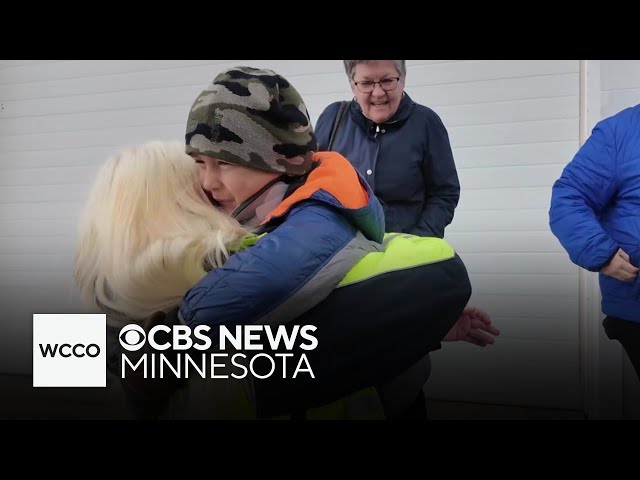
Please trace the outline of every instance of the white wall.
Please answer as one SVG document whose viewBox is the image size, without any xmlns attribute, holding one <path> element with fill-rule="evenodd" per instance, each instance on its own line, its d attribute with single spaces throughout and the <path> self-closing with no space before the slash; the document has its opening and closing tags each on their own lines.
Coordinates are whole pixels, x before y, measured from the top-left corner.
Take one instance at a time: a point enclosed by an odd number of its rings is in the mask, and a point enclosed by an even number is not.
<svg viewBox="0 0 640 480">
<path fill-rule="evenodd" d="M 627 107 L 640 103 L 640 61 L 636 60 L 601 60 L 601 114 L 602 118 L 608 117 L 618 112 Z"/>
<path fill-rule="evenodd" d="M 447 238 L 460 253 L 470 271 L 474 292 L 470 303 L 489 311 L 502 334 L 495 346 L 481 350 L 468 344 L 447 344 L 433 355 L 434 370 L 427 391 L 433 397 L 463 400 L 582 409 L 578 335 L 578 271 L 548 229 L 548 208 L 552 184 L 578 148 L 579 61 L 457 61 L 435 63 L 413 62 L 406 90 L 418 101 L 430 106 L 440 114 L 449 131 L 461 181 L 461 200 L 453 223 L 447 231 Z"/>
</svg>

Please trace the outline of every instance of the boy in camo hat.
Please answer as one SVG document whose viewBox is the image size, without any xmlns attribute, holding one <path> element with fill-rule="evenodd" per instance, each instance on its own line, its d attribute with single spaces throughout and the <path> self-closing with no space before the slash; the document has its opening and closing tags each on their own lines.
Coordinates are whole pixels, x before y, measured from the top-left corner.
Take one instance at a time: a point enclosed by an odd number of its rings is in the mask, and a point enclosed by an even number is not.
<svg viewBox="0 0 640 480">
<path fill-rule="evenodd" d="M 312 154 L 317 148 L 316 139 L 305 104 L 299 94 L 284 78 L 272 71 L 245 67 L 239 67 L 219 74 L 210 86 L 199 95 L 192 106 L 187 123 L 186 150 L 189 155 L 204 155 L 245 167 L 263 171 L 291 175 L 306 174 L 311 169 Z"/>
<path fill-rule="evenodd" d="M 367 253 L 378 250 L 384 234 L 384 215 L 381 205 L 366 183 L 344 157 L 334 152 L 317 152 L 316 138 L 306 106 L 297 90 L 284 78 L 272 70 L 247 67 L 236 67 L 222 72 L 197 96 L 188 115 L 186 133 L 186 151 L 199 166 L 201 182 L 212 203 L 258 233 L 269 233 L 248 250 L 231 256 L 223 268 L 214 270 L 188 292 L 180 306 L 179 314 L 183 322 L 193 327 L 199 324 L 278 324 L 295 319 L 328 296 L 351 268 Z"/>
<path fill-rule="evenodd" d="M 202 185 L 213 203 L 247 226 L 255 226 L 265 221 L 266 214 L 282 201 L 292 183 L 299 184 L 312 169 L 320 164 L 319 157 L 313 161 L 317 143 L 305 104 L 295 88 L 284 78 L 271 70 L 237 67 L 220 73 L 214 80 L 195 100 L 188 116 L 186 134 L 186 151 L 200 165 Z M 369 191 L 359 184 L 358 176 L 335 153 L 328 162 L 347 172 L 348 183 L 341 186 L 358 197 L 358 207 L 363 207 L 368 203 Z M 372 220 L 370 227 L 380 232 L 381 217 Z M 377 199 L 369 206 L 372 212 L 378 209 Z M 371 239 L 377 239 L 376 234 L 367 231 Z"/>
<path fill-rule="evenodd" d="M 219 74 L 194 102 L 187 119 L 186 150 L 199 166 L 201 183 L 213 204 L 263 236 L 252 248 L 232 255 L 223 267 L 211 271 L 186 294 L 179 308 L 176 320 L 191 327 L 206 324 L 216 333 L 219 325 L 278 324 L 292 322 L 317 325 L 318 348 L 306 354 L 317 376 L 280 382 L 277 377 L 255 382 L 257 416 L 269 416 L 330 402 L 366 387 L 384 383 L 407 369 L 430 350 L 436 349 L 466 303 L 469 294 L 467 273 L 457 255 L 431 276 L 429 281 L 444 286 L 443 278 L 461 279 L 445 302 L 435 294 L 433 307 L 414 290 L 427 286 L 422 277 L 408 277 L 402 268 L 336 291 L 326 302 L 322 302 L 366 253 L 380 251 L 385 228 L 382 205 L 346 158 L 336 152 L 317 152 L 316 139 L 306 106 L 296 89 L 282 76 L 271 70 L 237 66 Z M 381 398 L 383 405 L 397 402 L 397 396 L 416 395 L 423 382 L 412 380 L 397 387 L 391 382 L 390 398 Z M 407 308 L 434 310 L 435 317 L 426 322 Z M 366 302 L 360 312 L 352 304 Z M 424 274 L 424 269 L 413 269 L 414 274 Z M 396 288 L 406 282 L 415 287 Z M 397 302 L 405 302 L 401 314 Z M 286 363 L 293 371 L 295 360 Z M 444 271 L 453 267 L 455 274 Z"/>
</svg>

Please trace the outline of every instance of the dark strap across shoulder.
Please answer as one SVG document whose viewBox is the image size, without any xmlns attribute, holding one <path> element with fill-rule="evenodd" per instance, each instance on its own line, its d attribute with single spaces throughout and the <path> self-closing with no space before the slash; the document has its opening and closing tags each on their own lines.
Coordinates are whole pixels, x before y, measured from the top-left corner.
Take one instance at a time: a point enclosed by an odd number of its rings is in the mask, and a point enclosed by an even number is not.
<svg viewBox="0 0 640 480">
<path fill-rule="evenodd" d="M 337 132 L 347 112 L 348 108 L 350 102 L 346 101 L 342 101 L 340 106 L 333 126 L 327 147 L 327 151 L 331 151 L 333 146 L 334 140 Z"/>
</svg>

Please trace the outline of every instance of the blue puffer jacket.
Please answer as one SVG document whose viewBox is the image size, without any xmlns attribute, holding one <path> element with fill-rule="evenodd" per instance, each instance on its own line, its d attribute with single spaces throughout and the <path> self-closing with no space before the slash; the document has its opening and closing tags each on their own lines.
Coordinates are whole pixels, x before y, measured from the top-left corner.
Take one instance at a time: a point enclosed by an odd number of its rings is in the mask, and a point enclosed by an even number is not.
<svg viewBox="0 0 640 480">
<path fill-rule="evenodd" d="M 332 149 L 343 154 L 369 183 L 383 204 L 387 231 L 411 233 L 416 235 L 444 237 L 445 227 L 451 223 L 459 198 L 460 186 L 447 131 L 438 115 L 428 107 L 417 104 L 405 93 L 396 113 L 388 122 L 379 125 L 366 118 L 355 100 L 350 102 L 348 111 L 336 135 Z M 316 132 L 320 149 L 326 150 L 341 101 L 328 106 L 317 121 Z"/>
<path fill-rule="evenodd" d="M 598 271 L 609 262 L 619 248 L 628 253 L 634 266 L 640 266 L 640 105 L 626 109 L 598 123 L 589 138 L 568 165 L 553 186 L 550 213 L 550 227 L 568 253 L 573 262 L 589 271 Z M 640 279 L 633 282 L 624 282 L 601 273 L 602 309 L 605 314 L 640 323 Z"/>
<path fill-rule="evenodd" d="M 380 249 L 384 231 L 384 216 L 381 205 L 371 190 L 344 157 L 334 152 L 324 152 L 313 155 L 316 166 L 304 183 L 265 218 L 264 230 L 270 233 L 259 240 L 253 247 L 232 255 L 224 265 L 211 271 L 186 294 L 179 308 L 179 314 L 184 323 L 192 327 L 203 324 L 213 327 L 212 338 L 216 338 L 219 325 L 272 324 L 286 323 L 304 313 L 329 295 L 352 267 L 366 254 Z"/>
</svg>

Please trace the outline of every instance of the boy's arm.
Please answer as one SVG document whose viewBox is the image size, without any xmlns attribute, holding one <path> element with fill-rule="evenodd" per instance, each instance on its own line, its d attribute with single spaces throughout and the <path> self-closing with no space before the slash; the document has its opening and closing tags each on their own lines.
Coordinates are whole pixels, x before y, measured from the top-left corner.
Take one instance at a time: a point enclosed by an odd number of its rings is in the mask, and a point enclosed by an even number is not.
<svg viewBox="0 0 640 480">
<path fill-rule="evenodd" d="M 212 336 L 216 337 L 219 325 L 230 326 L 240 324 L 265 323 L 283 323 L 295 318 L 321 301 L 333 290 L 353 264 L 372 249 L 370 245 L 348 220 L 336 210 L 319 203 L 306 203 L 292 209 L 284 222 L 252 247 L 230 257 L 224 266 L 211 271 L 186 294 L 179 308 L 182 321 L 192 327 L 203 324 L 213 327 Z"/>
</svg>

